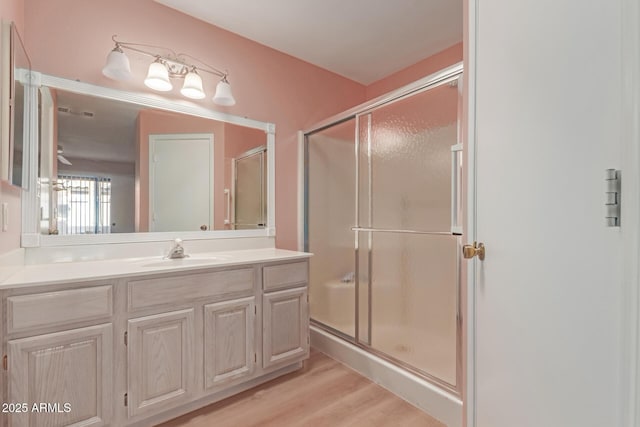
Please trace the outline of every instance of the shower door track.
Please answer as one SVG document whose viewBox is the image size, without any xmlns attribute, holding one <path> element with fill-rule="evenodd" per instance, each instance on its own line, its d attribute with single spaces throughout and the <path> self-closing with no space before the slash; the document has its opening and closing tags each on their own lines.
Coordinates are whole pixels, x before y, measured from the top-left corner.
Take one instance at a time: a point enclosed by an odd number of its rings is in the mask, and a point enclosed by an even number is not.
<svg viewBox="0 0 640 427">
<path fill-rule="evenodd" d="M 461 392 L 453 385 L 435 376 L 430 374 L 374 348 L 362 341 L 358 341 L 353 337 L 339 330 L 325 324 L 315 319 L 310 319 L 311 324 L 316 327 L 338 337 L 363 350 L 383 360 L 393 364 L 414 375 L 429 382 L 458 397 L 461 397 Z"/>
<path fill-rule="evenodd" d="M 461 62 L 447 68 L 391 92 L 368 101 L 336 115 L 332 116 L 301 132 L 305 136 L 315 133 L 340 123 L 354 118 L 359 115 L 370 112 L 386 104 L 404 97 L 418 93 L 429 89 L 441 84 L 452 82 L 458 78 L 463 72 L 463 65 Z"/>
</svg>

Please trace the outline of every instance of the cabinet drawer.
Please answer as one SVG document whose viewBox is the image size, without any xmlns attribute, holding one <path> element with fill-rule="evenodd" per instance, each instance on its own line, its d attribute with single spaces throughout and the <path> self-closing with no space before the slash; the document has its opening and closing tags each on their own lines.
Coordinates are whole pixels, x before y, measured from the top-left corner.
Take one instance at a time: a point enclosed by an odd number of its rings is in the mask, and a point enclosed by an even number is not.
<svg viewBox="0 0 640 427">
<path fill-rule="evenodd" d="M 113 316 L 113 306 L 112 285 L 73 289 L 53 292 L 7 297 L 7 317 L 9 333 L 38 327 L 62 325 L 72 322 L 91 320 Z"/>
<path fill-rule="evenodd" d="M 143 308 L 167 304 L 172 304 L 207 297 L 220 297 L 220 299 L 248 296 L 254 292 L 255 275 L 253 267 L 244 269 L 230 270 L 208 273 L 193 274 L 169 277 L 163 277 L 133 281 L 128 282 L 128 306 L 130 311 Z"/>
<path fill-rule="evenodd" d="M 272 290 L 303 285 L 308 281 L 308 264 L 306 260 L 302 262 L 298 262 L 271 266 L 267 266 L 263 268 L 263 286 L 264 290 Z"/>
</svg>

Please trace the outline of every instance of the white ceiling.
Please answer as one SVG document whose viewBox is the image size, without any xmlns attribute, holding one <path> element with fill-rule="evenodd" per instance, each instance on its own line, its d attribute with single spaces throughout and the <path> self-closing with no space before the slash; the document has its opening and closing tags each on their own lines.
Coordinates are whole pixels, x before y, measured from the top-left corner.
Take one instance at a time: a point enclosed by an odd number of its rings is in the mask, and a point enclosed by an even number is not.
<svg viewBox="0 0 640 427">
<path fill-rule="evenodd" d="M 364 84 L 369 84 L 438 52 L 462 40 L 462 0 L 229 0 L 154 0 L 160 3 L 217 26 Z"/>
<path fill-rule="evenodd" d="M 70 159 L 84 159 L 133 163 L 135 159 L 135 150 L 137 115 L 141 107 L 133 104 L 58 90 L 57 95 L 57 107 L 69 108 L 71 113 L 58 112 L 58 144 L 63 146 L 64 156 Z M 84 117 L 83 112 L 94 113 L 93 117 Z"/>
</svg>

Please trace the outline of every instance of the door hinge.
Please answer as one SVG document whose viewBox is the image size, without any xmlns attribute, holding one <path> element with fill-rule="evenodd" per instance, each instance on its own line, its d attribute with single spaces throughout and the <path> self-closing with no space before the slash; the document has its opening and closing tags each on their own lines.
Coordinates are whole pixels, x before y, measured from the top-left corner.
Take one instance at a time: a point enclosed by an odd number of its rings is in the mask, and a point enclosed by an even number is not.
<svg viewBox="0 0 640 427">
<path fill-rule="evenodd" d="M 127 407 L 128 405 L 128 393 L 125 393 L 124 396 L 124 406 Z"/>
<path fill-rule="evenodd" d="M 620 227 L 621 203 L 621 171 L 614 169 L 606 169 L 605 174 L 606 189 L 605 196 L 605 218 L 607 227 Z"/>
<path fill-rule="evenodd" d="M 5 371 L 8 370 L 8 356 L 6 354 L 3 356 L 2 363 L 3 368 Z"/>
<path fill-rule="evenodd" d="M 257 306 L 254 306 L 254 314 L 257 315 Z"/>
<path fill-rule="evenodd" d="M 310 344 L 310 337 L 308 334 L 307 338 L 307 342 L 309 346 Z"/>
<path fill-rule="evenodd" d="M 125 346 L 128 345 L 128 333 L 126 330 L 124 333 L 124 342 Z"/>
<path fill-rule="evenodd" d="M 257 363 L 257 353 L 254 353 L 254 362 Z"/>
</svg>

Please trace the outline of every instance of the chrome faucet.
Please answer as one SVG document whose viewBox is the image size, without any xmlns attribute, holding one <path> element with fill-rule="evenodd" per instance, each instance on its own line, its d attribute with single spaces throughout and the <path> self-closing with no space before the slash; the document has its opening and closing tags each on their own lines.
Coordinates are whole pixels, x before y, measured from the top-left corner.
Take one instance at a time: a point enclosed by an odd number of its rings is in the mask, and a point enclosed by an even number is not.
<svg viewBox="0 0 640 427">
<path fill-rule="evenodd" d="M 165 259 L 179 259 L 184 258 L 189 256 L 184 253 L 184 249 L 182 245 L 182 240 L 178 238 L 174 240 L 174 244 L 173 246 L 165 257 Z"/>
</svg>

